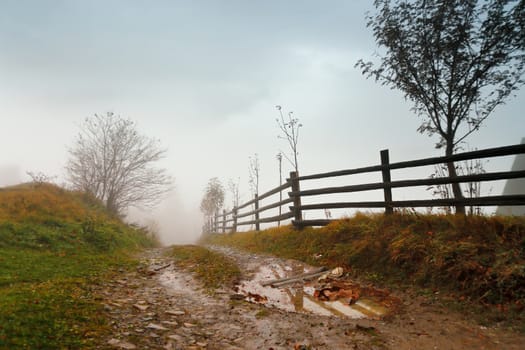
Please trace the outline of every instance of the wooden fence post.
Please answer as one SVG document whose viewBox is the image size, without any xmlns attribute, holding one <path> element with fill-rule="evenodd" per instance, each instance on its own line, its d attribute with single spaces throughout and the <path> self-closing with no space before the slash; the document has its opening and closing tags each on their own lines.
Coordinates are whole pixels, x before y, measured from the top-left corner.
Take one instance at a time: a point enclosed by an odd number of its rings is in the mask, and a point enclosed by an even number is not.
<svg viewBox="0 0 525 350">
<path fill-rule="evenodd" d="M 233 220 L 232 229 L 232 233 L 235 233 L 237 229 L 237 207 L 234 207 L 232 213 Z"/>
<path fill-rule="evenodd" d="M 390 185 L 391 181 L 391 176 L 389 164 L 389 153 L 388 149 L 384 150 L 381 150 L 380 153 L 382 169 L 382 177 L 384 185 Z M 387 215 L 393 214 L 392 197 L 392 190 L 390 186 L 386 186 L 384 189 L 385 211 Z"/>
<path fill-rule="evenodd" d="M 227 210 L 223 209 L 222 220 L 222 233 L 225 233 L 226 217 L 226 211 Z"/>
<path fill-rule="evenodd" d="M 300 207 L 301 205 L 301 200 L 300 195 L 293 195 L 292 197 L 291 195 L 293 202 L 293 212 L 294 218 L 293 223 L 296 228 L 301 228 L 302 214 Z M 292 193 L 300 191 L 300 186 L 297 172 L 290 172 L 291 190 Z"/>
<path fill-rule="evenodd" d="M 260 217 L 259 212 L 256 211 L 259 209 L 259 205 L 258 194 L 255 194 L 254 198 L 255 200 L 254 207 L 256 212 L 255 215 L 255 227 L 256 231 L 260 231 L 260 225 L 259 221 Z"/>
</svg>

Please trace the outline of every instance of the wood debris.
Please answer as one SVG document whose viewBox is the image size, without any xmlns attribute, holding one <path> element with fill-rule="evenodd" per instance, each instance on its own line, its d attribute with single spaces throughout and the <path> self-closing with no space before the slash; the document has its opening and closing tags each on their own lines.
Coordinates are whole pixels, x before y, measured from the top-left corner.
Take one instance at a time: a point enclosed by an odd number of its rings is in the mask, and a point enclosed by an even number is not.
<svg viewBox="0 0 525 350">
<path fill-rule="evenodd" d="M 327 269 L 326 267 L 322 267 L 306 273 L 305 273 L 289 277 L 267 281 L 261 283 L 262 286 L 266 286 L 279 287 L 284 285 L 301 281 L 308 280 L 315 278 L 324 274 Z"/>
</svg>

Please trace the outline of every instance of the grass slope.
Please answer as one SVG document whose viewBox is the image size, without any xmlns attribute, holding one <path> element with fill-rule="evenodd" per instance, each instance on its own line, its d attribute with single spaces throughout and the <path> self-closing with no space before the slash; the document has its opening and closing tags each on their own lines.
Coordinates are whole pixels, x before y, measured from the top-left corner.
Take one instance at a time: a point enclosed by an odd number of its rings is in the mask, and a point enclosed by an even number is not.
<svg viewBox="0 0 525 350">
<path fill-rule="evenodd" d="M 270 229 L 260 232 L 250 232 L 220 235 L 208 235 L 202 239 L 207 243 L 231 245 L 248 251 L 269 253 L 283 257 L 302 260 L 312 264 L 330 266 L 345 266 L 352 269 L 356 275 L 391 285 L 408 287 L 415 286 L 443 291 L 452 300 L 470 302 L 469 308 L 478 307 L 477 312 L 481 309 L 494 311 L 489 315 L 484 313 L 483 317 L 491 317 L 490 321 L 509 321 L 514 324 L 523 323 L 525 299 L 525 218 L 507 217 L 473 217 L 413 214 L 408 213 L 389 216 L 358 214 L 354 217 L 334 222 L 320 229 L 308 228 L 298 231 L 289 226 Z"/>
<path fill-rule="evenodd" d="M 0 349 L 59 349 L 94 348 L 96 338 L 111 331 L 100 314 L 101 306 L 93 293 L 94 286 L 116 270 L 134 264 L 129 253 L 139 248 L 156 244 L 144 231 L 127 226 L 119 220 L 108 215 L 99 203 L 85 194 L 67 191 L 51 184 L 27 184 L 19 186 L 0 189 Z"/>
</svg>

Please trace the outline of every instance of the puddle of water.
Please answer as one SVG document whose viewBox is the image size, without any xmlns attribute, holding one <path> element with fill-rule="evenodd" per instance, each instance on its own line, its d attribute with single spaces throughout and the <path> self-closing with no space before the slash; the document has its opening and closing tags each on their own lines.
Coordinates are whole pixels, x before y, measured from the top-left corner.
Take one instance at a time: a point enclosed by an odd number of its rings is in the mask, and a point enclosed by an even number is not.
<svg viewBox="0 0 525 350">
<path fill-rule="evenodd" d="M 316 300 L 312 298 L 306 297 L 303 300 L 303 306 L 304 310 L 310 313 L 311 313 L 324 316 L 332 316 L 334 315 L 333 311 L 330 310 L 326 308 L 323 303 Z"/>
<path fill-rule="evenodd" d="M 354 305 L 350 305 L 350 306 L 342 303 L 342 302 L 338 300 L 336 301 L 325 301 L 324 303 L 333 309 L 350 318 L 357 319 L 364 318 L 367 316 L 355 308 L 354 309 Z"/>
<path fill-rule="evenodd" d="M 247 301 L 263 304 L 269 307 L 275 307 L 290 312 L 301 312 L 319 315 L 328 316 L 346 317 L 354 319 L 367 318 L 376 318 L 387 314 L 389 310 L 378 303 L 371 298 L 362 297 L 355 304 L 351 305 L 346 304 L 340 300 L 332 301 L 320 301 L 314 297 L 315 288 L 312 285 L 296 284 L 279 288 L 273 288 L 270 286 L 263 287 L 261 283 L 275 279 L 283 278 L 307 272 L 305 268 L 291 268 L 287 266 L 281 266 L 278 264 L 271 264 L 269 265 L 263 265 L 250 281 L 242 281 L 237 287 L 237 292 L 246 296 Z"/>
<path fill-rule="evenodd" d="M 388 309 L 385 307 L 379 304 L 373 300 L 365 298 L 363 298 L 359 300 L 354 304 L 354 308 L 361 308 L 363 313 L 378 316 L 385 315 L 388 313 Z"/>
<path fill-rule="evenodd" d="M 268 306 L 274 307 L 288 311 L 295 311 L 294 305 L 291 302 L 291 295 L 287 293 L 287 289 L 280 289 L 261 286 L 261 282 L 270 280 L 284 276 L 284 271 L 281 267 L 277 268 L 274 266 L 262 266 L 259 271 L 255 275 L 253 279 L 249 281 L 243 281 L 238 286 L 238 293 L 242 294 L 247 296 L 247 300 L 251 302 L 257 302 L 257 300 L 249 295 L 259 295 L 265 298 L 264 304 Z M 277 271 L 281 272 L 283 274 L 279 275 Z"/>
</svg>

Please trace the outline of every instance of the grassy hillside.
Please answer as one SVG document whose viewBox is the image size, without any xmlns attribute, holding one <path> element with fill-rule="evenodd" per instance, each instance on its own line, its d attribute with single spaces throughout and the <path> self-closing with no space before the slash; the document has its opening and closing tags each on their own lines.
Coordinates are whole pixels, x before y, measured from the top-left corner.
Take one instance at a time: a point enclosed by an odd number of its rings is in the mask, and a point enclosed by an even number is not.
<svg viewBox="0 0 525 350">
<path fill-rule="evenodd" d="M 408 288 L 415 286 L 433 291 L 440 291 L 451 300 L 469 302 L 479 308 L 492 311 L 492 321 L 509 320 L 523 323 L 525 300 L 525 218 L 497 217 L 468 217 L 437 215 L 421 215 L 413 213 L 388 216 L 359 214 L 354 217 L 334 222 L 320 229 L 307 228 L 298 232 L 289 226 L 262 231 L 219 235 L 209 235 L 203 238 L 206 243 L 230 245 L 254 252 L 265 252 L 288 258 L 293 258 L 317 265 L 349 267 L 357 276 L 396 287 L 402 286 Z"/>
<path fill-rule="evenodd" d="M 18 186 L 0 189 L 0 349 L 46 349 L 91 348 L 95 338 L 109 331 L 109 327 L 100 316 L 101 306 L 92 293 L 92 287 L 116 270 L 133 264 L 130 253 L 141 247 L 155 245 L 154 241 L 142 230 L 129 227 L 116 218 L 109 216 L 97 201 L 84 194 L 68 191 L 50 184 L 27 184 Z"/>
</svg>

